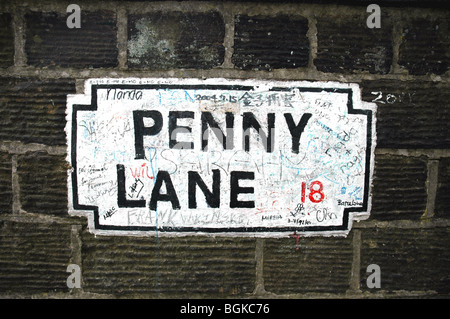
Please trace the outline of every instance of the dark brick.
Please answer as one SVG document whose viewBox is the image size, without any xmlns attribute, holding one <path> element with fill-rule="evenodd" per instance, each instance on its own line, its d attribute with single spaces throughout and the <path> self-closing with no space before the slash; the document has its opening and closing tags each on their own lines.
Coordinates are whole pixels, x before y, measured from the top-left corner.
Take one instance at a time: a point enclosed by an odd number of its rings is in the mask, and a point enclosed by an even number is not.
<svg viewBox="0 0 450 319">
<path fill-rule="evenodd" d="M 346 238 L 338 237 L 329 238 L 300 238 L 298 251 L 296 248 L 296 241 L 294 238 L 284 239 L 266 239 L 264 253 L 264 280 L 265 290 L 270 292 L 279 294 L 300 293 L 316 292 L 325 293 L 341 293 L 349 289 L 349 284 L 351 273 L 352 251 L 352 243 L 351 236 Z"/>
<path fill-rule="evenodd" d="M 10 213 L 12 210 L 12 167 L 11 156 L 6 153 L 0 152 L 0 213 Z"/>
<path fill-rule="evenodd" d="M 97 236 L 84 232 L 82 236 L 83 245 L 82 250 L 84 290 L 88 292 L 106 293 L 121 296 L 138 294 L 142 296 L 159 296 L 188 297 L 197 294 L 221 297 L 242 295 L 250 293 L 254 290 L 255 276 L 255 239 L 197 237 L 184 237 L 178 238 Z"/>
<path fill-rule="evenodd" d="M 225 32 L 225 26 L 222 18 L 217 12 L 195 13 L 169 12 L 170 13 L 154 12 L 140 15 L 130 15 L 128 22 L 128 66 L 132 68 L 166 69 L 179 68 L 209 69 L 223 64 L 225 49 L 223 44 Z"/>
<path fill-rule="evenodd" d="M 69 14 L 53 12 L 46 13 L 38 12 L 31 12 L 25 15 L 26 23 L 26 39 L 25 50 L 27 57 L 28 64 L 33 66 L 42 67 L 50 67 L 57 66 L 61 67 L 88 68 L 114 67 L 118 65 L 117 58 L 118 54 L 117 43 L 116 20 L 115 13 L 111 11 L 88 12 L 81 10 L 81 28 L 75 28 L 71 29 L 67 27 L 66 21 Z"/>
<path fill-rule="evenodd" d="M 443 74 L 449 69 L 450 43 L 450 36 L 448 27 L 450 19 L 450 15 L 445 18 L 415 19 L 407 22 L 407 26 L 403 28 L 402 39 L 399 50 L 399 59 L 398 64 L 405 67 L 412 75 L 423 75 L 428 73 Z"/>
<path fill-rule="evenodd" d="M 386 14 L 383 15 L 382 24 L 381 28 L 375 28 L 371 29 L 367 27 L 366 22 L 367 16 L 364 14 L 356 16 L 323 16 L 317 17 L 317 39 L 318 43 L 317 56 L 314 61 L 317 71 L 335 73 L 352 73 L 356 72 L 367 71 L 373 74 L 387 74 L 390 70 L 393 54 L 391 35 L 392 29 L 392 23 L 390 17 Z"/>
<path fill-rule="evenodd" d="M 27 223 L 22 223 L 3 221 L 0 225 L 0 293 L 4 294 L 13 293 L 21 293 L 27 295 L 42 293 L 51 293 L 68 291 L 66 280 L 69 274 L 66 271 L 67 267 L 70 262 L 71 251 L 70 246 L 70 226 Z"/>
<path fill-rule="evenodd" d="M 380 289 L 367 287 L 366 281 L 370 273 L 365 273 L 369 264 L 376 264 L 380 267 L 381 289 L 387 291 L 403 290 L 410 291 L 435 291 L 441 294 L 450 294 L 450 253 L 448 248 L 450 244 L 450 233 L 448 228 L 410 229 L 387 228 L 389 229 L 364 229 L 362 235 L 360 284 L 361 290 L 375 292 Z"/>
<path fill-rule="evenodd" d="M 439 164 L 438 183 L 438 187 L 436 196 L 435 209 L 435 217 L 450 217 L 450 158 L 444 158 L 440 160 Z"/>
<path fill-rule="evenodd" d="M 232 58 L 232 62 L 238 67 L 245 70 L 253 69 L 268 70 L 284 68 L 290 68 L 307 67 L 309 59 L 309 41 L 307 37 L 308 25 L 308 21 L 305 17 L 281 15 L 275 17 L 238 15 L 235 19 L 234 50 Z"/>
<path fill-rule="evenodd" d="M 366 101 L 372 101 L 378 104 L 377 121 L 377 146 L 383 148 L 450 148 L 450 133 L 449 129 L 450 115 L 450 92 L 448 84 L 429 82 L 413 82 L 390 80 L 379 80 L 362 82 L 362 98 Z"/>
<path fill-rule="evenodd" d="M 12 19 L 10 14 L 4 13 L 0 13 L 0 67 L 4 68 L 14 65 L 14 38 L 12 24 Z"/>
<path fill-rule="evenodd" d="M 34 213 L 65 215 L 67 214 L 67 170 L 68 166 L 65 160 L 65 156 L 61 156 L 49 155 L 43 152 L 36 152 L 18 156 L 18 170 L 20 190 L 20 201 L 23 210 Z"/>
<path fill-rule="evenodd" d="M 371 218 L 381 220 L 409 219 L 418 220 L 424 214 L 426 206 L 427 196 L 425 185 L 427 174 L 427 167 L 425 159 L 411 157 L 384 155 L 375 155 L 375 167 L 372 196 L 372 205 Z"/>
<path fill-rule="evenodd" d="M 27 143 L 41 143 L 51 145 L 66 145 L 66 138 L 64 130 L 66 123 L 65 119 L 66 95 L 75 93 L 75 82 L 72 80 L 62 80 L 56 79 L 48 80 L 44 80 L 33 78 L 0 78 L 0 140 L 11 141 L 21 141 Z"/>
</svg>

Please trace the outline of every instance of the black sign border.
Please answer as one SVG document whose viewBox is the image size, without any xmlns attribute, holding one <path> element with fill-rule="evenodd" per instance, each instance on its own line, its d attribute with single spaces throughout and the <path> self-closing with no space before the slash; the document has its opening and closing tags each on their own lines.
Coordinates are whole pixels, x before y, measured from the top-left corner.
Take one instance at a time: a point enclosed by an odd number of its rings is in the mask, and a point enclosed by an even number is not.
<svg viewBox="0 0 450 319">
<path fill-rule="evenodd" d="M 348 98 L 347 103 L 348 113 L 351 114 L 367 115 L 367 126 L 365 172 L 363 203 L 362 207 L 354 207 L 344 208 L 343 216 L 341 225 L 327 226 L 308 226 L 278 227 L 227 227 L 219 228 L 197 227 L 177 227 L 133 226 L 101 225 L 99 221 L 99 213 L 98 206 L 84 205 L 79 204 L 78 191 L 77 160 L 77 114 L 81 111 L 97 111 L 97 90 L 102 89 L 147 89 L 163 90 L 167 89 L 202 90 L 243 90 L 252 91 L 255 86 L 231 85 L 219 85 L 201 84 L 197 85 L 187 84 L 151 84 L 147 85 L 137 84 L 100 84 L 96 85 L 91 85 L 91 105 L 74 104 L 72 111 L 71 148 L 71 164 L 73 169 L 71 174 L 72 182 L 72 187 L 73 209 L 85 211 L 93 211 L 94 217 L 94 226 L 96 230 L 115 231 L 166 232 L 184 232 L 189 233 L 193 232 L 218 233 L 251 233 L 274 232 L 322 232 L 345 231 L 349 231 L 349 214 L 356 212 L 365 212 L 368 208 L 370 184 L 371 153 L 372 149 L 372 110 L 353 109 L 353 89 L 349 88 L 294 87 L 273 87 L 269 91 L 290 91 L 297 88 L 300 92 L 326 92 L 347 94 Z"/>
</svg>

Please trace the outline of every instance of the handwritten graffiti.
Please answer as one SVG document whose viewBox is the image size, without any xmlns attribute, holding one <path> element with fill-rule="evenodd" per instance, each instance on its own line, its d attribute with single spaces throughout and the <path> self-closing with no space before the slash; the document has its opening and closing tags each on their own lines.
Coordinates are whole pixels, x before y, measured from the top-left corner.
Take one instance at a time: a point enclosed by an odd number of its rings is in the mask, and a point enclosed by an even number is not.
<svg viewBox="0 0 450 319">
<path fill-rule="evenodd" d="M 337 217 L 336 213 L 329 211 L 329 209 L 328 208 L 324 208 L 322 209 L 315 209 L 315 213 L 316 219 L 318 222 L 322 222 L 326 220 L 336 219 Z"/>
<path fill-rule="evenodd" d="M 376 98 L 372 100 L 372 102 L 384 104 L 393 104 L 397 102 L 401 103 L 402 102 L 404 101 L 408 103 L 413 103 L 413 97 L 415 94 L 415 92 L 409 92 L 395 93 L 397 94 L 390 93 L 384 94 L 383 92 L 379 91 L 374 91 L 376 92 L 371 92 L 372 95 L 376 95 Z"/>
<path fill-rule="evenodd" d="M 358 212 L 358 217 L 370 214 L 369 200 L 375 142 L 374 105 L 360 101 L 358 86 L 353 84 L 255 81 L 134 79 L 93 79 L 86 82 L 87 94 L 68 97 L 68 119 L 66 130 L 68 136 L 69 160 L 72 166 L 69 183 L 70 213 L 77 214 L 81 211 L 91 211 L 90 230 L 96 233 L 142 234 L 151 233 L 184 233 L 259 234 L 277 236 L 295 231 L 302 234 L 347 234 L 353 212 Z"/>
</svg>

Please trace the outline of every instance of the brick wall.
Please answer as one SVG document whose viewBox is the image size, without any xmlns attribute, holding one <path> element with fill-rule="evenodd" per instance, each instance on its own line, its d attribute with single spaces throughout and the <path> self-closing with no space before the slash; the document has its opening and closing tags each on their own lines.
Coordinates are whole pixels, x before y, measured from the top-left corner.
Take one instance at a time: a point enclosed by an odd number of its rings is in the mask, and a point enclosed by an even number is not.
<svg viewBox="0 0 450 319">
<path fill-rule="evenodd" d="M 67 29 L 66 3 L 55 1 L 21 1 L 0 3 L 0 296 L 43 297 L 280 297 L 285 298 L 312 297 L 427 297 L 450 296 L 450 118 L 449 29 L 450 11 L 439 8 L 439 0 L 417 8 L 412 0 L 409 7 L 395 7 L 395 1 L 382 1 L 381 29 L 368 29 L 366 7 L 370 2 L 349 0 L 342 5 L 321 1 L 293 1 L 282 3 L 184 1 L 180 2 L 96 1 L 78 1 L 82 11 L 81 29 Z M 67 212 L 67 176 L 65 124 L 66 94 L 83 93 L 85 79 L 99 77 L 167 77 L 331 81 L 359 83 L 363 100 L 377 103 L 377 143 L 373 189 L 373 206 L 370 219 L 355 224 L 347 237 L 301 237 L 298 243 L 290 237 L 276 239 L 211 237 L 203 236 L 167 238 L 95 236 L 88 232 L 86 219 L 69 216 Z M 67 266 L 73 263 L 81 265 L 82 285 L 80 289 L 66 287 Z M 375 263 L 381 268 L 381 288 L 367 288 L 367 267 Z"/>
</svg>

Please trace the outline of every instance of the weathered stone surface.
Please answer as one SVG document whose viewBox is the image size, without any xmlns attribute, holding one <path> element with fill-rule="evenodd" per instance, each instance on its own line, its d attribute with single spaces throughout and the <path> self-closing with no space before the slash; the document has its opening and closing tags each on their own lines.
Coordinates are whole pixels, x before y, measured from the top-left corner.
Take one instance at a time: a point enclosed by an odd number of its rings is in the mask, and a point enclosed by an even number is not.
<svg viewBox="0 0 450 319">
<path fill-rule="evenodd" d="M 29 223 L 20 223 L 0 220 L 0 294 L 12 294 L 23 293 L 25 297 L 33 294 L 63 292 L 68 291 L 66 280 L 69 274 L 66 271 L 67 267 L 70 262 L 71 248 L 70 250 L 70 226 Z"/>
<path fill-rule="evenodd" d="M 118 54 L 117 43 L 116 17 L 114 11 L 102 11 L 90 12 L 82 10 L 80 28 L 68 28 L 67 21 L 68 14 L 56 12 L 30 12 L 25 15 L 26 23 L 26 40 L 25 49 L 28 64 L 37 67 L 57 67 L 90 68 L 101 68 L 114 67 L 118 65 L 117 58 Z"/>
<path fill-rule="evenodd" d="M 449 24 L 450 16 L 443 18 L 412 19 L 412 21 L 408 21 L 407 26 L 403 27 L 401 41 L 399 52 L 399 59 L 398 64 L 406 68 L 410 74 L 417 75 L 423 75 L 429 73 L 442 74 L 449 70 L 450 52 L 450 41 Z"/>
<path fill-rule="evenodd" d="M 407 10 L 398 9 L 398 0 L 383 1 L 380 30 L 366 27 L 367 13 L 359 0 L 339 1 L 343 6 L 320 0 L 296 2 L 253 4 L 249 0 L 223 4 L 219 2 L 129 2 L 92 1 L 86 7 L 81 3 L 81 29 L 68 29 L 66 6 L 55 0 L 41 2 L 32 0 L 0 5 L 0 194 L 0 296 L 39 297 L 57 296 L 72 297 L 66 284 L 68 263 L 81 261 L 83 296 L 145 297 L 220 298 L 246 297 L 351 296 L 346 294 L 359 278 L 362 294 L 352 291 L 356 297 L 391 296 L 409 297 L 419 295 L 448 298 L 450 294 L 450 239 L 447 221 L 450 215 L 450 131 L 450 86 L 448 82 L 450 35 L 448 28 L 449 15 L 444 10 L 447 0 L 408 1 Z M 295 237 L 254 239 L 248 238 L 194 236 L 188 237 L 167 237 L 95 236 L 87 231 L 86 219 L 67 216 L 67 168 L 64 156 L 30 150 L 63 150 L 66 145 L 65 124 L 66 96 L 82 89 L 84 80 L 91 77 L 223 77 L 227 78 L 359 82 L 364 101 L 377 103 L 377 144 L 370 219 L 357 224 L 347 237 L 301 237 L 297 247 Z M 437 182 L 434 212 L 425 214 L 431 190 L 427 188 L 427 169 L 430 158 L 438 166 L 437 181 L 432 173 L 431 187 Z M 367 288 L 367 267 L 375 263 L 381 268 L 381 290 Z M 69 224 L 73 221 L 83 229 L 77 239 Z M 257 284 L 270 295 L 254 294 Z M 399 50 L 398 60 L 393 55 L 397 44 Z M 16 211 L 18 203 L 26 213 Z M 356 265 L 360 274 L 352 273 Z"/>
<path fill-rule="evenodd" d="M 255 239 L 196 237 L 166 238 L 151 237 L 146 238 L 99 236 L 95 237 L 85 231 L 82 236 L 83 245 L 82 249 L 84 286 L 85 291 L 118 295 L 124 295 L 173 296 L 188 297 L 197 294 L 220 297 L 231 296 L 239 296 L 253 291 L 255 280 Z"/>
<path fill-rule="evenodd" d="M 373 182 L 371 219 L 385 220 L 406 219 L 411 219 L 418 220 L 424 214 L 426 206 L 427 196 L 425 185 L 427 173 L 426 159 L 400 156 L 382 155 L 375 156 L 375 169 Z"/>
<path fill-rule="evenodd" d="M 11 156 L 6 153 L 0 152 L 0 213 L 10 213 L 12 210 L 12 167 Z"/>
<path fill-rule="evenodd" d="M 378 107 L 377 116 L 377 147 L 384 148 L 450 148 L 450 133 L 448 124 L 450 119 L 450 90 L 448 85 L 440 83 L 417 81 L 377 80 L 375 81 L 363 81 L 361 84 L 363 100 L 376 103 Z"/>
<path fill-rule="evenodd" d="M 365 71 L 375 74 L 386 74 L 390 71 L 393 55 L 392 40 L 391 42 L 392 23 L 388 15 L 384 13 L 382 21 L 383 24 L 381 28 L 375 28 L 371 29 L 367 27 L 366 22 L 367 17 L 363 14 L 359 15 L 346 15 L 340 12 L 339 15 L 330 15 L 326 17 L 321 15 L 317 17 L 317 40 L 318 44 L 317 53 L 314 63 L 318 71 L 324 72 L 345 73 L 351 73 Z"/>
<path fill-rule="evenodd" d="M 0 68 L 5 68 L 14 65 L 14 36 L 12 26 L 12 18 L 10 14 L 6 13 L 0 13 Z"/>
<path fill-rule="evenodd" d="M 365 283 L 370 273 L 365 273 L 369 264 L 377 264 L 380 268 L 381 289 L 387 291 L 431 291 L 447 295 L 450 291 L 450 254 L 448 248 L 450 244 L 450 233 L 448 228 L 416 229 L 398 229 L 394 228 L 380 229 L 366 229 L 362 231 L 361 266 L 361 290 L 375 292 L 380 289 L 369 289 Z"/>
<path fill-rule="evenodd" d="M 351 273 L 352 251 L 352 236 L 345 238 L 334 237 L 322 238 L 300 238 L 297 249 L 295 238 L 273 239 L 266 239 L 264 250 L 264 282 L 265 290 L 272 293 L 285 294 L 314 292 L 329 293 L 344 293 L 349 287 Z"/>
<path fill-rule="evenodd" d="M 238 67 L 245 70 L 253 69 L 264 70 L 269 70 L 283 68 L 293 68 L 304 67 L 308 65 L 309 57 L 309 41 L 307 37 L 308 25 L 308 21 L 305 17 L 297 16 L 280 15 L 275 17 L 263 16 L 236 15 L 235 19 L 234 50 L 232 58 L 232 62 Z"/>
<path fill-rule="evenodd" d="M 146 68 L 154 70 L 161 70 L 178 68 L 208 69 L 222 65 L 224 58 L 225 49 L 223 45 L 225 30 L 224 22 L 219 13 L 211 11 L 206 13 L 158 12 L 136 15 L 130 15 L 128 21 L 128 60 L 127 65 L 132 68 Z"/>
<path fill-rule="evenodd" d="M 22 209 L 32 213 L 52 214 L 67 216 L 67 170 L 68 166 L 65 160 L 65 156 L 59 156 L 49 155 L 43 152 L 36 152 L 18 156 L 18 165 L 17 169 L 19 177 L 20 191 L 20 200 Z"/>
<path fill-rule="evenodd" d="M 75 82 L 72 80 L 48 79 L 28 78 L 0 78 L 0 140 L 7 141 L 21 141 L 25 143 L 39 143 L 51 145 L 66 145 L 66 138 L 64 129 L 66 123 L 65 118 L 66 94 L 75 93 Z"/>
<path fill-rule="evenodd" d="M 435 217 L 446 217 L 446 218 L 450 217 L 450 158 L 444 158 L 439 161 L 438 182 L 437 180 L 438 185 L 436 197 L 435 212 Z"/>
</svg>

